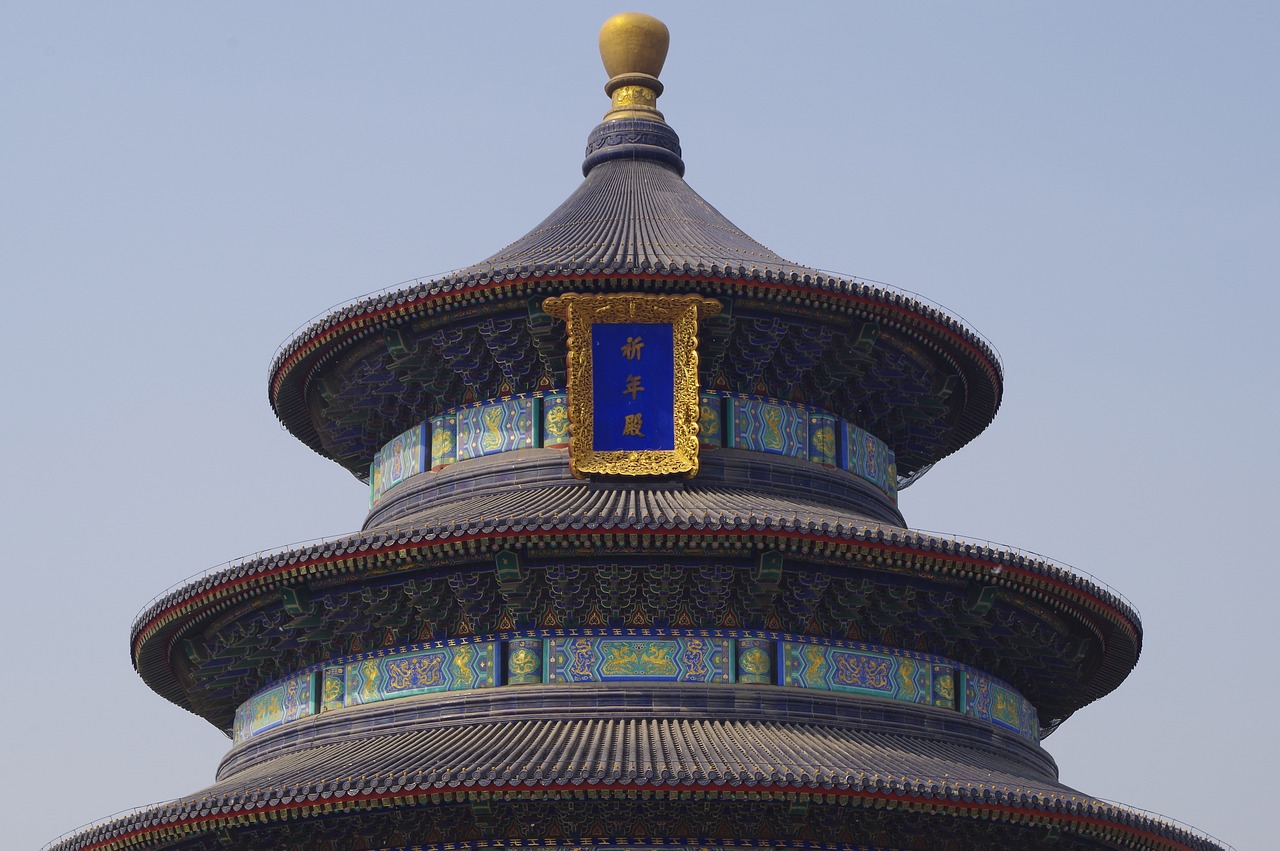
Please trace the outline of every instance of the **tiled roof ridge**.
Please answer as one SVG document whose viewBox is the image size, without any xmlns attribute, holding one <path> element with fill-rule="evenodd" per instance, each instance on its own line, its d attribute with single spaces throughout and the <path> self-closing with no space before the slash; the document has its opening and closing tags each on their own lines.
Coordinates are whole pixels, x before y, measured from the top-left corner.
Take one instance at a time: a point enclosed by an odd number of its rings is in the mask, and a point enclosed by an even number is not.
<svg viewBox="0 0 1280 851">
<path fill-rule="evenodd" d="M 729 265 L 720 263 L 644 264 L 640 266 L 624 262 L 591 268 L 577 264 L 524 264 L 518 267 L 496 267 L 487 271 L 455 272 L 399 289 L 368 296 L 331 312 L 306 327 L 280 348 L 269 367 L 272 393 L 277 388 L 281 371 L 301 352 L 346 324 L 355 323 L 358 327 L 387 318 L 392 321 L 408 316 L 419 304 L 447 296 L 477 294 L 502 284 L 547 282 L 567 283 L 614 279 L 668 280 L 688 285 L 707 284 L 733 287 L 745 285 L 777 286 L 809 296 L 862 299 L 872 303 L 903 309 L 923 320 L 936 323 L 978 350 L 1000 376 L 1004 372 L 995 351 L 980 334 L 939 308 L 886 285 L 866 283 L 857 279 L 814 271 L 784 271 L 764 266 Z"/>
<path fill-rule="evenodd" d="M 808 690 L 798 693 L 783 693 L 773 689 L 684 682 L 636 685 L 635 683 L 543 684 L 535 702 L 524 694 L 489 691 L 444 692 L 416 698 L 412 704 L 373 703 L 345 708 L 341 715 L 327 713 L 307 718 L 302 725 L 276 727 L 236 744 L 219 765 L 217 782 L 234 778 L 248 767 L 289 753 L 348 740 L 357 726 L 365 734 L 385 737 L 429 727 L 450 727 L 567 717 L 620 720 L 639 718 L 704 720 L 715 723 L 761 721 L 779 724 L 816 724 L 833 729 L 867 732 L 873 728 L 889 735 L 909 734 L 913 742 L 935 754 L 969 764 L 980 757 L 1007 761 L 1014 773 L 1057 778 L 1057 766 L 1046 750 L 1017 735 L 969 716 L 959 715 L 938 726 L 935 707 L 907 704 L 886 707 L 879 699 L 832 691 Z"/>
<path fill-rule="evenodd" d="M 257 557 L 230 566 L 187 583 L 151 603 L 136 617 L 130 634 L 134 658 L 145 635 L 179 614 L 169 611 L 241 580 L 264 582 L 293 566 L 310 566 L 484 539 L 509 539 L 585 530 L 589 535 L 638 532 L 695 536 L 756 535 L 804 536 L 816 542 L 897 548 L 903 553 L 942 557 L 991 565 L 988 572 L 999 578 L 1005 567 L 1065 587 L 1114 611 L 1137 639 L 1141 634 L 1139 615 L 1122 597 L 1094 580 L 1042 558 L 1032 558 L 1013 551 L 944 538 L 884 524 L 764 516 L 706 518 L 701 524 L 680 520 L 615 521 L 608 519 L 590 523 L 562 517 L 500 518 L 492 515 L 429 529 L 410 527 L 376 528 L 292 550 Z"/>
</svg>

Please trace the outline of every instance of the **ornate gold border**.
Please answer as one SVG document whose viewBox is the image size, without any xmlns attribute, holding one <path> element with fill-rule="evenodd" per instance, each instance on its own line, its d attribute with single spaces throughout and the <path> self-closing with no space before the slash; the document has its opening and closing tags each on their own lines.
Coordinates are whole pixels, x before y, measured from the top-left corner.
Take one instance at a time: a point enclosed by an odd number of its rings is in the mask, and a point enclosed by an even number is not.
<svg viewBox="0 0 1280 851">
<path fill-rule="evenodd" d="M 617 476 L 695 475 L 698 469 L 698 395 L 697 320 L 717 314 L 721 308 L 719 301 L 696 295 L 609 294 L 569 293 L 546 299 L 542 307 L 549 315 L 566 320 L 568 335 L 567 354 L 570 468 L 574 476 L 582 479 L 590 475 Z M 674 450 L 594 451 L 594 436 L 591 328 L 596 323 L 621 323 L 625 322 L 669 323 L 673 326 L 675 443 Z"/>
</svg>

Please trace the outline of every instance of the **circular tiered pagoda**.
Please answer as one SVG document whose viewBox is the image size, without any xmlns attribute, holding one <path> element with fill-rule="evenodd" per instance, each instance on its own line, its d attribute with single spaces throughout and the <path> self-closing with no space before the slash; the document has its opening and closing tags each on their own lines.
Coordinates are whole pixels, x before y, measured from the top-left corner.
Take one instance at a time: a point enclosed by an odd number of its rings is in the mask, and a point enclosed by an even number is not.
<svg viewBox="0 0 1280 851">
<path fill-rule="evenodd" d="M 1136 613 L 1108 590 L 1045 561 L 910 531 L 897 507 L 897 490 L 985 429 L 1001 404 L 1002 368 L 989 346 L 957 320 L 900 293 L 830 276 L 785 260 L 742 232 L 685 184 L 680 140 L 656 107 L 668 32 L 656 19 L 632 14 L 611 18 L 600 35 L 612 107 L 588 138 L 582 186 L 526 236 L 465 271 L 339 309 L 289 342 L 271 369 L 269 400 L 285 427 L 308 446 L 369 482 L 372 506 L 360 533 L 237 565 L 176 590 L 141 615 L 130 636 L 134 666 L 153 690 L 229 733 L 234 743 L 210 788 L 75 835 L 61 849 L 375 849 L 567 848 L 1208 849 L 1219 846 L 1169 823 L 1093 799 L 1062 784 L 1041 739 L 1079 708 L 1116 688 L 1137 662 L 1142 636 Z"/>
</svg>

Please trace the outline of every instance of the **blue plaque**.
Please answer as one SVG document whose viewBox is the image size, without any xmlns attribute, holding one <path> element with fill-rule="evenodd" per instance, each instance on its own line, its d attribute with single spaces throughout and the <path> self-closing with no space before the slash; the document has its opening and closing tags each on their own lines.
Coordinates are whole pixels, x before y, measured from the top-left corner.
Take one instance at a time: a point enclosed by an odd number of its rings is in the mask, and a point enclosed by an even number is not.
<svg viewBox="0 0 1280 851">
<path fill-rule="evenodd" d="M 591 328 L 593 378 L 593 447 L 595 451 L 670 450 L 675 449 L 674 406 L 674 342 L 673 325 L 664 323 L 596 323 Z"/>
<path fill-rule="evenodd" d="M 635 293 L 567 293 L 547 299 L 543 304 L 548 314 L 565 320 L 568 330 L 567 378 L 570 471 L 576 476 L 694 476 L 698 470 L 699 410 L 697 331 L 699 318 L 719 313 L 719 302 L 696 295 L 659 295 Z"/>
</svg>

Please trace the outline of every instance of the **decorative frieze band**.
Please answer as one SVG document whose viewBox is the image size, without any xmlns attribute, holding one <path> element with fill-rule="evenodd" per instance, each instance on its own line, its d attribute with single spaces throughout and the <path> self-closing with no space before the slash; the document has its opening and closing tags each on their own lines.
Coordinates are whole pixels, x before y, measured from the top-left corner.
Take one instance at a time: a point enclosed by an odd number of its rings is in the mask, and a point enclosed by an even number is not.
<svg viewBox="0 0 1280 851">
<path fill-rule="evenodd" d="M 569 437 L 568 399 L 563 390 L 504 397 L 459 407 L 435 416 L 389 441 L 375 456 L 370 466 L 371 504 L 376 504 L 392 487 L 421 472 L 437 471 L 453 463 L 493 454 L 534 447 L 568 449 Z M 893 452 L 884 442 L 852 423 L 818 409 L 769 398 L 726 393 L 705 392 L 699 393 L 699 443 L 704 450 L 724 447 L 787 456 L 846 470 L 875 485 L 893 500 L 897 499 L 897 478 Z"/>
<path fill-rule="evenodd" d="M 548 630 L 474 638 L 461 638 L 385 649 L 326 662 L 307 669 L 259 691 L 237 708 L 232 735 L 237 743 L 275 727 L 324 712 L 429 693 L 513 686 L 591 682 L 680 682 L 767 685 L 841 692 L 957 711 L 1038 742 L 1039 729 L 1035 708 L 1011 686 L 977 669 L 934 655 L 869 644 L 779 633 L 731 630 L 616 629 Z"/>
</svg>

